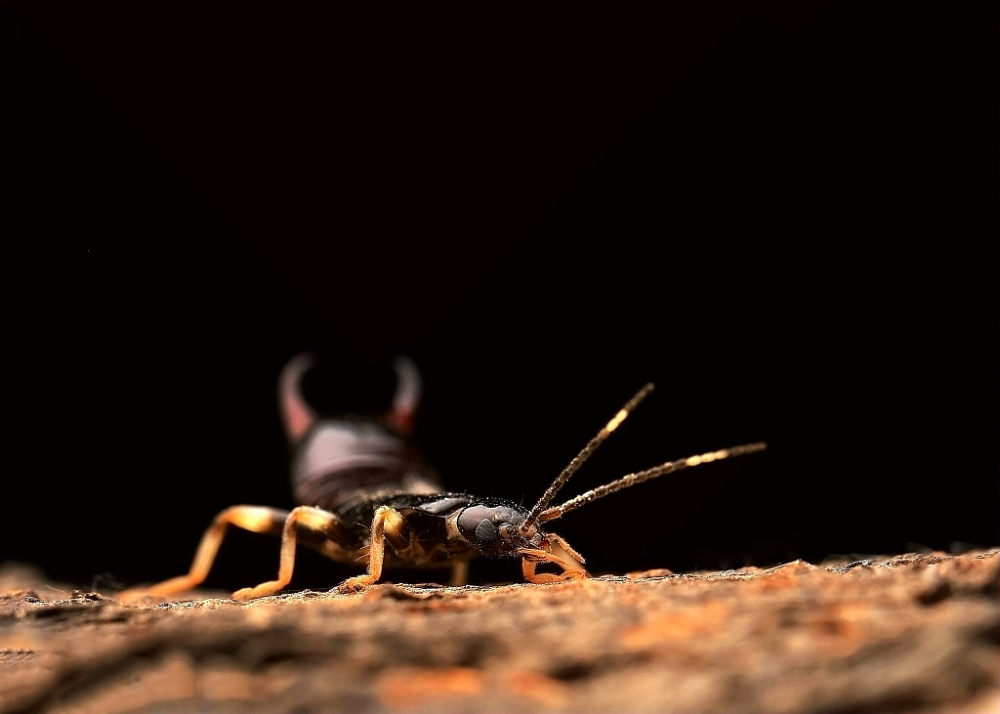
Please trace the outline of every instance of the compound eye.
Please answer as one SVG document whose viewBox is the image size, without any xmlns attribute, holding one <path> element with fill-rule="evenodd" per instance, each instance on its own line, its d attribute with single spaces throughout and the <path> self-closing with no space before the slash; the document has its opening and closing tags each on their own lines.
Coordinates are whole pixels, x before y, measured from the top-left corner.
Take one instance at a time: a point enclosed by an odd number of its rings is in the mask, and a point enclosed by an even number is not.
<svg viewBox="0 0 1000 714">
<path fill-rule="evenodd" d="M 483 519 L 475 529 L 475 540 L 481 543 L 491 543 L 496 541 L 497 535 L 497 530 L 491 521 Z"/>
<path fill-rule="evenodd" d="M 466 508 L 460 513 L 456 524 L 464 537 L 469 540 L 475 540 L 479 539 L 478 530 L 483 522 L 491 520 L 494 513 L 493 509 L 484 505 L 474 505 Z"/>
</svg>

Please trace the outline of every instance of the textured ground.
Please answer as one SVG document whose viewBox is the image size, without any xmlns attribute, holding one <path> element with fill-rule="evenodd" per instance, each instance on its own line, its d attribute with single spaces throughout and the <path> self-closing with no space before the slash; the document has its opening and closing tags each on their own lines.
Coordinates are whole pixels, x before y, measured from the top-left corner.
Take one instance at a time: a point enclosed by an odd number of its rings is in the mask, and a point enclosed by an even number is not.
<svg viewBox="0 0 1000 714">
<path fill-rule="evenodd" d="M 427 711 L 547 711 L 961 712 L 1000 711 L 1000 609 L 998 605 L 999 549 L 962 555 L 916 554 L 818 566 L 797 561 L 780 567 L 682 575 L 656 571 L 563 584 L 451 588 L 380 585 L 353 597 L 307 592 L 264 599 L 247 605 L 219 598 L 154 606 L 128 606 L 95 594 L 75 593 L 71 599 L 52 600 L 38 575 L 12 566 L 0 571 L 0 684 L 0 713 L 38 712 Z"/>
</svg>

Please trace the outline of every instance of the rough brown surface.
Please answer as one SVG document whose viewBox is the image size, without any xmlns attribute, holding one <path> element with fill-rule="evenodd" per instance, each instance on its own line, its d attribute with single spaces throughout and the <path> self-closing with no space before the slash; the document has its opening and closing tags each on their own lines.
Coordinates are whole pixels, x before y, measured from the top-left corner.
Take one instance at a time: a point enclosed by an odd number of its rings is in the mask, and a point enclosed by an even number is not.
<svg viewBox="0 0 1000 714">
<path fill-rule="evenodd" d="M 816 566 L 798 561 L 774 568 L 677 575 L 662 570 L 562 584 L 450 588 L 384 584 L 353 596 L 303 592 L 242 604 L 220 598 L 153 606 L 128 606 L 95 594 L 75 593 L 68 599 L 52 599 L 37 574 L 10 566 L 0 573 L 0 712 L 363 711 L 732 711 L 779 712 L 998 711 L 999 549 L 956 556 L 934 553 Z"/>
</svg>

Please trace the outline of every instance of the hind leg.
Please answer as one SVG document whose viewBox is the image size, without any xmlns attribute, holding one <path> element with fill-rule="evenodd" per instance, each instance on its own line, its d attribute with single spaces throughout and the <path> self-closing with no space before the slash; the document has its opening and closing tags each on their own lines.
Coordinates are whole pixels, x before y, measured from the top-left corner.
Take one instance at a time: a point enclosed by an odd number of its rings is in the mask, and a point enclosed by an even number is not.
<svg viewBox="0 0 1000 714">
<path fill-rule="evenodd" d="M 189 572 L 185 575 L 176 577 L 146 588 L 136 588 L 124 591 L 118 598 L 127 601 L 147 595 L 166 596 L 192 589 L 203 582 L 208 574 L 217 554 L 228 527 L 232 525 L 252 532 L 276 535 L 281 532 L 282 526 L 288 515 L 287 511 L 267 507 L 241 505 L 228 508 L 217 515 L 201 539 Z"/>
</svg>

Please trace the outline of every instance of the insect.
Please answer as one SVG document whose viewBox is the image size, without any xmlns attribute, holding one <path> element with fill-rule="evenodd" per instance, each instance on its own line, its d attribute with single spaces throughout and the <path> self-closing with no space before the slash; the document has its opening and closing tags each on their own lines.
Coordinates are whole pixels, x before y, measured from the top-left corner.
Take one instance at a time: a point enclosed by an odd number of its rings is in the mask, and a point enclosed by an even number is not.
<svg viewBox="0 0 1000 714">
<path fill-rule="evenodd" d="M 300 381 L 313 362 L 311 355 L 299 355 L 285 366 L 279 381 L 279 401 L 286 433 L 293 450 L 291 473 L 294 496 L 301 505 L 288 511 L 268 507 L 244 505 L 229 507 L 217 515 L 203 536 L 188 574 L 142 589 L 127 591 L 125 595 L 169 595 L 190 589 L 205 581 L 228 526 L 281 537 L 278 579 L 234 592 L 233 599 L 246 600 L 272 595 L 289 584 L 293 571 L 297 544 L 307 545 L 336 562 L 367 562 L 367 573 L 346 579 L 338 588 L 342 593 L 359 590 L 380 581 L 385 564 L 452 568 L 451 584 L 464 584 L 470 559 L 480 554 L 521 558 L 523 577 L 534 584 L 588 578 L 583 559 L 563 538 L 547 529 L 547 524 L 595 500 L 659 476 L 704 463 L 763 450 L 766 443 L 752 443 L 672 461 L 622 477 L 555 506 L 549 504 L 573 474 L 654 388 L 650 382 L 637 392 L 560 473 L 530 510 L 505 500 L 444 491 L 439 476 L 408 441 L 421 392 L 420 374 L 410 359 L 399 357 L 394 363 L 398 384 L 390 410 L 380 418 L 321 419 L 301 396 Z M 538 572 L 542 563 L 550 564 L 559 572 Z"/>
</svg>

